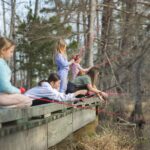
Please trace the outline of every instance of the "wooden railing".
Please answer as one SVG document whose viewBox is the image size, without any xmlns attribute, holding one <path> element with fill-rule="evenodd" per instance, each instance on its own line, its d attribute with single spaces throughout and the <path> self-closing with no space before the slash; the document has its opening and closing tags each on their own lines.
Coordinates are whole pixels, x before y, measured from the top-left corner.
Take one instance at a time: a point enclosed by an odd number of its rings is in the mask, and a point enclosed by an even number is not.
<svg viewBox="0 0 150 150">
<path fill-rule="evenodd" d="M 14 145 L 14 139 L 18 140 L 18 142 L 23 138 L 25 133 L 32 134 L 32 136 L 35 132 L 35 129 L 39 129 L 39 134 L 47 133 L 45 138 L 47 142 L 48 143 L 44 144 L 48 146 L 46 148 L 42 147 L 44 146 L 36 147 L 36 140 L 42 138 L 37 136 L 33 137 L 29 147 L 24 149 L 26 150 L 35 149 L 35 150 L 40 149 L 44 150 L 45 149 L 56 144 L 73 132 L 84 126 L 94 120 L 95 120 L 96 114 L 96 108 L 100 103 L 99 99 L 95 97 L 96 98 L 89 98 L 81 102 L 73 103 L 75 102 L 65 102 L 61 104 L 56 103 L 52 103 L 21 109 L 0 109 L 0 147 L 3 147 L 3 150 L 7 149 L 5 150 L 20 148 L 19 146 L 15 146 L 10 148 L 9 149 L 7 144 L 9 143 L 9 145 Z M 44 131 L 40 131 L 41 128 Z M 32 144 L 34 148 L 28 148 L 32 147 Z M 63 132 L 65 133 L 60 133 Z M 21 137 L 18 136 L 20 135 Z"/>
</svg>

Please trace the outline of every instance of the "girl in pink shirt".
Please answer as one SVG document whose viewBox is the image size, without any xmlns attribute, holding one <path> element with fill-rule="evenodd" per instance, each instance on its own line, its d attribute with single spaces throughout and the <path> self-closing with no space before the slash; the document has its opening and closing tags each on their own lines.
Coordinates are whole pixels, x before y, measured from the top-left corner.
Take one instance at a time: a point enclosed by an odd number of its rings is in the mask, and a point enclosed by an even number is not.
<svg viewBox="0 0 150 150">
<path fill-rule="evenodd" d="M 81 60 L 82 60 L 80 56 L 81 55 L 76 55 L 74 58 L 75 61 L 74 62 L 71 66 L 72 76 L 72 80 L 74 80 L 79 74 L 81 72 L 84 74 L 88 72 L 89 71 L 91 67 L 87 68 L 82 68 L 80 64 Z"/>
</svg>

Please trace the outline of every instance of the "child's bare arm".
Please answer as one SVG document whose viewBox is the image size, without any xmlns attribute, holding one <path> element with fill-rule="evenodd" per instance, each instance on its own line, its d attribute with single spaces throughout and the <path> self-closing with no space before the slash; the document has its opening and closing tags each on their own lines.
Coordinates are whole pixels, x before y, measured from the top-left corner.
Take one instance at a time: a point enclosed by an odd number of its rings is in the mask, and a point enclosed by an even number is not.
<svg viewBox="0 0 150 150">
<path fill-rule="evenodd" d="M 87 72 L 92 68 L 90 67 L 88 68 L 84 68 L 79 65 L 78 68 L 80 71 Z"/>
<path fill-rule="evenodd" d="M 89 91 L 93 92 L 98 94 L 100 91 L 96 88 L 91 85 L 93 84 L 88 84 L 87 87 Z"/>
</svg>

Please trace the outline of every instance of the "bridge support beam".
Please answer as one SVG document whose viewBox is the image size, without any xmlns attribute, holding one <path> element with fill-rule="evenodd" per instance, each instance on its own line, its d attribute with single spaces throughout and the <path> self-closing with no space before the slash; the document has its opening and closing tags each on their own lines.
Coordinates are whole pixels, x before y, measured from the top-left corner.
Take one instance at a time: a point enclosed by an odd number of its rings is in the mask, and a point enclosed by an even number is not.
<svg viewBox="0 0 150 150">
<path fill-rule="evenodd" d="M 1 135 L 0 139 L 0 147 L 4 150 L 46 150 L 50 147 L 55 145 L 64 139 L 69 135 L 75 131 L 81 128 L 96 119 L 96 114 L 95 110 L 81 109 L 83 110 L 74 109 L 71 113 L 63 116 L 58 119 L 52 120 L 54 121 L 45 122 L 45 124 L 42 124 L 36 127 L 16 132 L 17 133 L 10 134 L 2 137 Z"/>
</svg>

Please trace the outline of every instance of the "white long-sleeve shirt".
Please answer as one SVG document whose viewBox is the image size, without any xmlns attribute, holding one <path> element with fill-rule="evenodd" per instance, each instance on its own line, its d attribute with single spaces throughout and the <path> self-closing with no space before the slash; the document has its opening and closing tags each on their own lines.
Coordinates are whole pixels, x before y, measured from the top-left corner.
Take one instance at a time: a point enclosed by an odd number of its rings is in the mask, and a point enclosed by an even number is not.
<svg viewBox="0 0 150 150">
<path fill-rule="evenodd" d="M 32 98 L 36 99 L 45 97 L 53 100 L 64 101 L 69 101 L 77 99 L 75 98 L 75 94 L 74 93 L 68 94 L 58 92 L 56 89 L 52 88 L 50 84 L 47 82 L 43 82 L 41 86 L 37 86 L 28 90 L 25 94 L 27 96 L 31 98 Z"/>
</svg>

